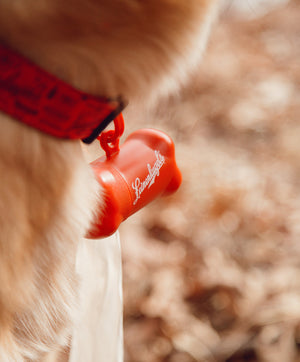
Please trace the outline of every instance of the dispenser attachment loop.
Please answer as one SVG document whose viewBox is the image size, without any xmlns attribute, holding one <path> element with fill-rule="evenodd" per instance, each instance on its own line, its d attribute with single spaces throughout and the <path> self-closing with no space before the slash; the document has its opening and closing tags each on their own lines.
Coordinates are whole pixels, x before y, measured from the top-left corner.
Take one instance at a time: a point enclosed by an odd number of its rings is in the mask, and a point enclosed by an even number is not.
<svg viewBox="0 0 300 362">
<path fill-rule="evenodd" d="M 97 139 L 100 141 L 101 146 L 105 152 L 106 154 L 107 159 L 108 159 L 113 155 L 119 152 L 119 140 L 120 138 L 124 132 L 124 120 L 121 112 L 114 120 L 114 125 L 115 129 L 103 132 L 99 135 Z"/>
</svg>

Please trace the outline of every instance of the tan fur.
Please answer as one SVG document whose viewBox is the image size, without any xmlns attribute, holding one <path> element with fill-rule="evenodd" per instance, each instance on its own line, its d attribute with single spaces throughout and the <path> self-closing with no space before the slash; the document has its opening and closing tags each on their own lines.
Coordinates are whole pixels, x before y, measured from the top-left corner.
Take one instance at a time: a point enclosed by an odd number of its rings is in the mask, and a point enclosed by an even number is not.
<svg viewBox="0 0 300 362">
<path fill-rule="evenodd" d="M 0 307 L 0 361 L 40 361 L 50 353 L 68 345 L 76 306 L 76 288 L 77 282 L 74 267 L 77 243 L 87 230 L 97 198 L 102 196 L 83 157 L 79 142 L 58 140 L 27 127 L 0 112 L 1 131 L 0 136 Z M 0 0 L 0 41 L 12 46 L 44 68 L 73 85 L 88 92 L 108 96 L 120 95 L 125 99 L 131 101 L 142 99 L 152 100 L 178 86 L 187 76 L 198 61 L 204 47 L 217 0 L 30 0 Z"/>
</svg>

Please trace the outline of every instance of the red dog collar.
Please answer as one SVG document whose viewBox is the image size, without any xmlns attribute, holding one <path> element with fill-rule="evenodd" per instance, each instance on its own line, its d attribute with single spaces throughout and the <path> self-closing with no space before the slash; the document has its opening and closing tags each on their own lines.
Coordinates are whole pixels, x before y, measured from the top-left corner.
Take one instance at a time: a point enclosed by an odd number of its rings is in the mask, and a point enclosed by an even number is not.
<svg viewBox="0 0 300 362">
<path fill-rule="evenodd" d="M 43 132 L 59 138 L 74 139 L 81 139 L 86 143 L 91 143 L 124 108 L 124 104 L 120 99 L 112 100 L 88 94 L 75 89 L 61 80 L 50 74 L 12 50 L 0 44 L 0 110 L 18 120 Z"/>
</svg>

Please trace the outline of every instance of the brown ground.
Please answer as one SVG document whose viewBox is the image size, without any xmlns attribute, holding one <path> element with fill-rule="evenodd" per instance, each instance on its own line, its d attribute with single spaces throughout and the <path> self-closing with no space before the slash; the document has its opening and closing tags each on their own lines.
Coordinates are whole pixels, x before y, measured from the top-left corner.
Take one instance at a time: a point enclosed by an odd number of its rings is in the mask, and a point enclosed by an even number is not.
<svg viewBox="0 0 300 362">
<path fill-rule="evenodd" d="M 176 195 L 154 203 L 125 222 L 121 227 L 124 265 L 125 333 L 126 362 L 262 361 L 267 362 L 300 362 L 300 89 L 300 0 L 292 0 L 289 5 L 256 20 L 240 21 L 224 15 L 215 30 L 207 53 L 198 73 L 180 95 L 162 103 L 155 114 L 139 115 L 139 124 L 165 129 L 176 141 L 178 161 L 184 177 L 183 185 Z M 130 129 L 137 127 L 128 120 Z"/>
</svg>

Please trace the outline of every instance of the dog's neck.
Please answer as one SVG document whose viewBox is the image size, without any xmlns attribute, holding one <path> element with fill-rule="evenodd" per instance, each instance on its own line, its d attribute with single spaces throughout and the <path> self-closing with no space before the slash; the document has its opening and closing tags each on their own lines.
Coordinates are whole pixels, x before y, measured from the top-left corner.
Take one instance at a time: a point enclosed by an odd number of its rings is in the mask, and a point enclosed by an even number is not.
<svg viewBox="0 0 300 362">
<path fill-rule="evenodd" d="M 113 100 L 88 94 L 76 89 L 50 74 L 14 51 L 0 43 L 0 111 L 5 113 L 22 122 L 43 132 L 59 138 L 70 139 L 81 139 L 87 143 L 91 143 L 124 108 L 124 104 L 121 99 L 117 99 Z"/>
</svg>

